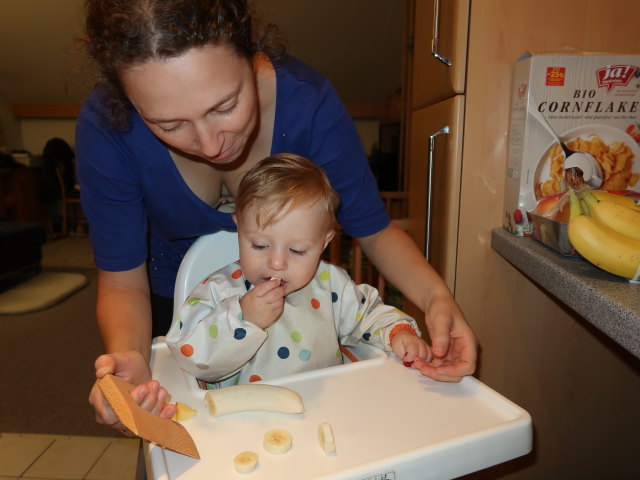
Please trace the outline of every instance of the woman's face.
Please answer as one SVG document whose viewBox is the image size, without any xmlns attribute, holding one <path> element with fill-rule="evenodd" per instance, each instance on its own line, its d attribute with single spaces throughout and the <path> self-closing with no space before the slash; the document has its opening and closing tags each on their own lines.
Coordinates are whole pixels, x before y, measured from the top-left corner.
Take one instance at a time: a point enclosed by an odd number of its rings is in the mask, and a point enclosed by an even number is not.
<svg viewBox="0 0 640 480">
<path fill-rule="evenodd" d="M 247 59 L 236 54 L 227 46 L 206 46 L 191 49 L 177 57 L 158 60 L 151 60 L 123 71 L 122 80 L 126 94 L 146 124 L 157 137 L 171 147 L 185 154 L 198 157 L 214 164 L 228 164 L 237 159 L 249 144 L 257 123 L 258 105 L 255 77 L 252 64 Z"/>
</svg>

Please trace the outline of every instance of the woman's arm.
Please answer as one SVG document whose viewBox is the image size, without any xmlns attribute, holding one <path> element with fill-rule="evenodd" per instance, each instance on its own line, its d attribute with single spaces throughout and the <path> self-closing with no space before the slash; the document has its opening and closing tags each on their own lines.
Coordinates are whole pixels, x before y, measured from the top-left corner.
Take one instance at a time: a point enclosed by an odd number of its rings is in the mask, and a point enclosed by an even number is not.
<svg viewBox="0 0 640 480">
<path fill-rule="evenodd" d="M 107 353 L 131 351 L 139 351 L 148 363 L 151 344 L 151 312 L 149 286 L 146 265 L 144 264 L 131 270 L 119 272 L 110 272 L 99 269 L 97 308 L 97 319 L 105 348 Z M 143 382 L 149 379 L 140 378 Z"/>
<path fill-rule="evenodd" d="M 473 374 L 476 368 L 477 350 L 477 340 L 448 288 L 442 279 L 426 260 L 408 234 L 391 222 L 385 229 L 375 234 L 358 239 L 367 258 L 374 264 L 387 280 L 401 290 L 403 294 L 407 297 L 425 313 L 425 323 L 429 332 L 434 358 L 432 362 L 416 365 L 423 374 L 435 379 L 445 381 L 460 381 L 464 376 Z"/>
<path fill-rule="evenodd" d="M 95 363 L 97 381 L 107 374 L 115 375 L 136 386 L 131 393 L 137 403 L 150 412 L 170 419 L 176 408 L 166 404 L 169 393 L 156 382 L 152 381 L 149 365 L 151 342 L 151 311 L 146 267 L 144 264 L 129 271 L 117 272 L 109 272 L 99 269 L 97 311 L 98 322 L 107 354 L 99 356 Z M 124 426 L 120 423 L 101 392 L 96 381 L 89 396 L 89 401 L 95 410 L 97 422 L 111 426 L 126 433 Z"/>
</svg>

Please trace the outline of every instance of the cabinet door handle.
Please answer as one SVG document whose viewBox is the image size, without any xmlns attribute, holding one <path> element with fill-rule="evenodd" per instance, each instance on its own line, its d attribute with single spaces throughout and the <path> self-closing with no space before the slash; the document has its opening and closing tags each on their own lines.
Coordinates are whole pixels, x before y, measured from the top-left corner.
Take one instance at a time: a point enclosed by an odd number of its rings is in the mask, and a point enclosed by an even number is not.
<svg viewBox="0 0 640 480">
<path fill-rule="evenodd" d="M 437 136 L 450 133 L 450 126 L 446 126 L 435 133 L 429 136 L 429 146 L 427 175 L 428 173 L 427 186 L 426 213 L 425 236 L 425 257 L 428 262 L 430 259 L 431 224 L 432 216 L 433 186 L 433 171 L 435 151 L 435 141 Z"/>
<path fill-rule="evenodd" d="M 434 12 L 433 27 L 432 44 L 431 51 L 433 56 L 437 59 L 443 63 L 448 66 L 452 66 L 451 60 L 439 54 L 438 50 L 439 34 L 439 19 L 440 1 L 436 0 L 434 2 Z"/>
</svg>

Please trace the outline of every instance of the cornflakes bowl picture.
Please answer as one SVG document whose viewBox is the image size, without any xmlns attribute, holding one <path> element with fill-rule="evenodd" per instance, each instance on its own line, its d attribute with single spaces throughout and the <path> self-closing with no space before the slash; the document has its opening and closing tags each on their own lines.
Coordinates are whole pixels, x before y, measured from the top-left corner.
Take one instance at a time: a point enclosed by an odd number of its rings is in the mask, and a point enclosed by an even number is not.
<svg viewBox="0 0 640 480">
<path fill-rule="evenodd" d="M 633 190 L 640 191 L 640 147 L 636 141 L 624 131 L 608 125 L 596 124 L 580 125 L 560 135 L 570 149 L 589 152 L 596 158 L 602 168 L 604 180 L 600 190 Z M 563 192 L 562 180 L 564 176 L 563 168 L 564 154 L 561 147 L 553 140 L 547 147 L 541 156 L 536 169 L 533 185 L 536 200 L 548 195 Z"/>
</svg>

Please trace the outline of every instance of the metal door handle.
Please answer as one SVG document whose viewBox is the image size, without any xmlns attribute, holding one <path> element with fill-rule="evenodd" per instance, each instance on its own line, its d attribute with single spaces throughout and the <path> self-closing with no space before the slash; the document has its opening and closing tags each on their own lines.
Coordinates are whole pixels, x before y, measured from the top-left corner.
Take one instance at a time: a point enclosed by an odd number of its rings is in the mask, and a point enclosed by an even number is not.
<svg viewBox="0 0 640 480">
<path fill-rule="evenodd" d="M 437 59 L 443 63 L 448 66 L 452 66 L 451 60 L 439 54 L 438 50 L 439 36 L 439 7 L 440 1 L 436 0 L 434 2 L 434 9 L 433 30 L 431 51 L 433 56 Z"/>
<path fill-rule="evenodd" d="M 429 147 L 427 173 L 428 171 L 427 188 L 426 213 L 425 238 L 425 257 L 428 262 L 430 259 L 431 224 L 432 205 L 433 197 L 433 169 L 434 161 L 435 143 L 436 137 L 442 134 L 450 134 L 450 126 L 446 126 L 435 133 L 429 136 Z"/>
</svg>

